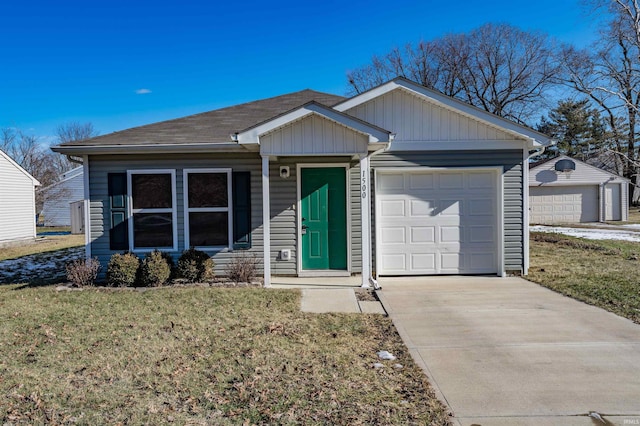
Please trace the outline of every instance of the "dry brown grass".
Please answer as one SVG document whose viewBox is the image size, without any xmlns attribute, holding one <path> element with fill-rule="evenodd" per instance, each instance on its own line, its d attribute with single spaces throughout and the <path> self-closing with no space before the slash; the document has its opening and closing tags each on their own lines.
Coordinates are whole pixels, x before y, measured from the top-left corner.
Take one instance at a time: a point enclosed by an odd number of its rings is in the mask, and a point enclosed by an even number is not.
<svg viewBox="0 0 640 426">
<path fill-rule="evenodd" d="M 587 240 L 556 234 L 532 233 L 530 245 L 531 265 L 527 278 L 566 295 L 623 316 L 640 324 L 640 244 L 632 242 L 599 240 Z"/>
<path fill-rule="evenodd" d="M 92 289 L 74 292 L 55 292 L 51 287 L 19 290 L 12 286 L 0 287 L 0 345 L 2 352 L 0 359 L 0 420 L 11 423 L 150 424 L 419 424 L 449 424 L 448 415 L 431 390 L 422 371 L 413 362 L 390 320 L 378 315 L 348 314 L 306 314 L 299 311 L 299 292 L 290 290 L 186 288 L 166 288 L 149 291 L 113 291 Z M 398 361 L 386 361 L 383 369 L 371 368 L 377 360 L 376 351 L 385 349 L 397 355 Z M 399 362 L 404 368 L 392 367 Z"/>
<path fill-rule="evenodd" d="M 12 259 L 28 255 L 59 250 L 67 248 L 82 246 L 85 244 L 84 235 L 70 235 L 44 236 L 37 237 L 35 241 L 30 241 L 6 247 L 0 247 L 0 260 Z"/>
</svg>

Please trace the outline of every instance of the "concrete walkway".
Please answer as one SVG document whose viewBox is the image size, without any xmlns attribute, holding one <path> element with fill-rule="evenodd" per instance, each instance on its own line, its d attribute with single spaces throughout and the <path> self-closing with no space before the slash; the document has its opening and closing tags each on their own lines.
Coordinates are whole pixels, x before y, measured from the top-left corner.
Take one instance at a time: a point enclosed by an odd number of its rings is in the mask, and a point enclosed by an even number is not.
<svg viewBox="0 0 640 426">
<path fill-rule="evenodd" d="M 380 302 L 376 301 L 363 301 L 357 300 L 354 289 L 348 288 L 335 288 L 331 289 L 321 288 L 302 288 L 301 309 L 304 312 L 319 313 L 359 313 L 386 314 Z"/>
<path fill-rule="evenodd" d="M 588 415 L 597 412 L 612 424 L 640 424 L 640 326 L 603 310 L 576 301 L 519 278 L 471 277 L 425 277 L 413 279 L 385 279 L 379 281 L 383 288 L 379 296 L 415 360 L 423 367 L 440 396 L 450 407 L 459 425 L 584 425 L 605 424 Z"/>
</svg>

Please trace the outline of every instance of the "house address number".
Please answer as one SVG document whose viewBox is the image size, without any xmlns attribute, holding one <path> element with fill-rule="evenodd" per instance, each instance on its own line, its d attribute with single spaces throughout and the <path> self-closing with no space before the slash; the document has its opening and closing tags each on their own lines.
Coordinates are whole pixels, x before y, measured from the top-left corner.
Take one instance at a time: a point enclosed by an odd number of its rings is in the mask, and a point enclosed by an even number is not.
<svg viewBox="0 0 640 426">
<path fill-rule="evenodd" d="M 367 175 L 365 170 L 362 171 L 361 188 L 361 195 L 362 199 L 365 199 L 367 195 L 366 191 L 367 187 Z"/>
</svg>

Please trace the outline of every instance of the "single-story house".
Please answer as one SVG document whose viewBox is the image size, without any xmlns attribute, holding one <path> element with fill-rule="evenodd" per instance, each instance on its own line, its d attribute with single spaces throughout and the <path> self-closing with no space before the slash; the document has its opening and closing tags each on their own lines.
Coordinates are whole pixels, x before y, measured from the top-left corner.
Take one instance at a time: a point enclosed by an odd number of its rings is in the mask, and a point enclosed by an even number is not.
<svg viewBox="0 0 640 426">
<path fill-rule="evenodd" d="M 35 189 L 40 183 L 4 152 L 0 150 L 0 245 L 36 238 L 36 220 Z"/>
<path fill-rule="evenodd" d="M 88 211 L 87 253 L 105 264 L 113 253 L 127 249 L 140 254 L 156 248 L 177 254 L 192 246 L 211 253 L 220 274 L 238 250 L 248 250 L 261 258 L 265 284 L 270 285 L 272 275 L 303 276 L 344 276 L 361 274 L 364 287 L 381 275 L 488 274 L 527 273 L 528 263 L 528 208 L 527 204 L 528 158 L 552 142 L 547 136 L 402 78 L 398 78 L 350 98 L 306 90 L 117 132 L 87 140 L 60 144 L 53 151 L 83 157 Z"/>
<path fill-rule="evenodd" d="M 84 180 L 83 167 L 79 166 L 61 175 L 58 181 L 51 185 L 40 190 L 43 195 L 44 201 L 42 212 L 44 226 L 71 226 L 71 215 L 72 204 L 76 202 L 84 199 Z"/>
<path fill-rule="evenodd" d="M 555 158 L 545 160 L 531 164 L 529 174 L 529 190 L 530 224 L 550 224 L 613 221 L 628 221 L 629 180 L 598 168 L 576 159 L 562 155 Z"/>
</svg>

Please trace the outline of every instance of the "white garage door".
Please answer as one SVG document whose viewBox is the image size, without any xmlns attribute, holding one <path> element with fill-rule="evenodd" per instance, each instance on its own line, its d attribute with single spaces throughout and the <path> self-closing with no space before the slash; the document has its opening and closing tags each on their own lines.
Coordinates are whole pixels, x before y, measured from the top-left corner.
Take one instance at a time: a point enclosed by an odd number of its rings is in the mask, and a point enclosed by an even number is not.
<svg viewBox="0 0 640 426">
<path fill-rule="evenodd" d="M 599 220 L 598 203 L 598 197 L 599 187 L 595 185 L 590 185 L 586 186 L 566 186 L 530 187 L 530 223 L 539 224 L 594 222 Z"/>
<path fill-rule="evenodd" d="M 432 170 L 428 171 L 394 172 L 378 172 L 376 183 L 376 244 L 379 275 L 474 274 L 498 273 L 498 237 L 497 194 L 498 177 L 496 172 L 489 170 Z"/>
</svg>

